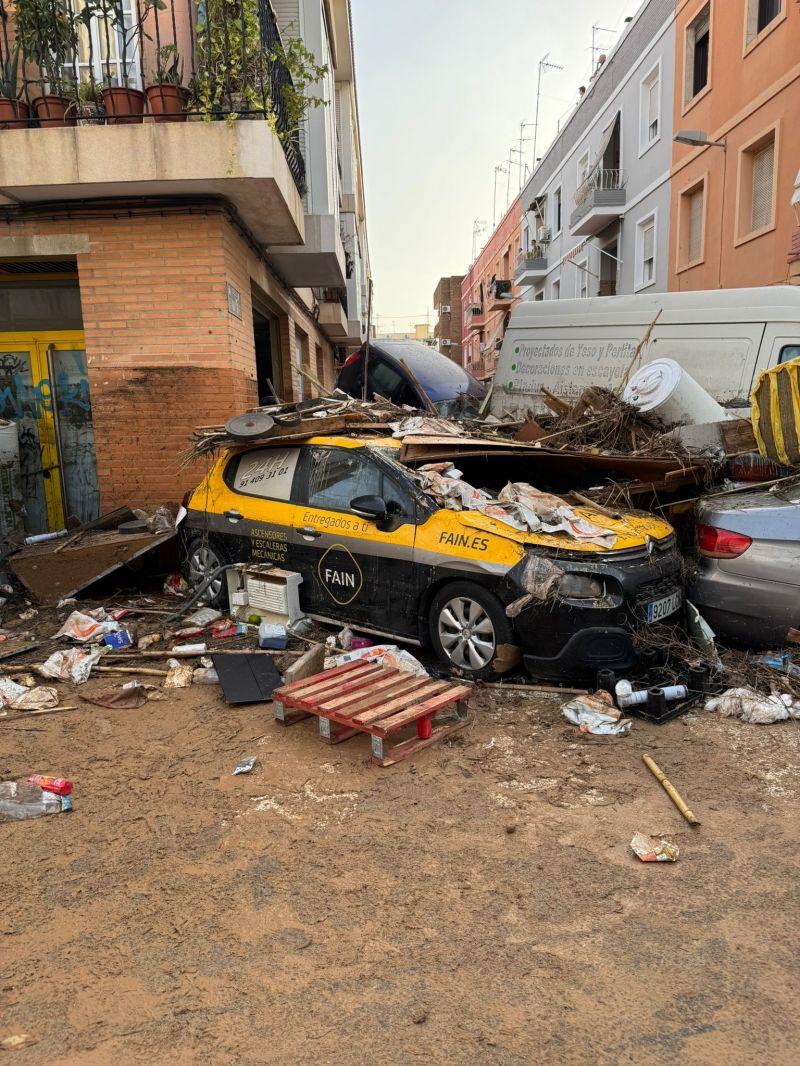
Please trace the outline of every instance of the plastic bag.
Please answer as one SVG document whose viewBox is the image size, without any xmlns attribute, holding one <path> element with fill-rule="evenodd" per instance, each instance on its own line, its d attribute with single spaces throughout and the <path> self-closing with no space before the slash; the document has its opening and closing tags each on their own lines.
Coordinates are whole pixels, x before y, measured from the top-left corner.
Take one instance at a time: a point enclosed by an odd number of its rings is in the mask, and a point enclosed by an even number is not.
<svg viewBox="0 0 800 1066">
<path fill-rule="evenodd" d="M 70 680 L 76 684 L 81 684 L 88 680 L 93 666 L 97 663 L 104 653 L 106 646 L 101 645 L 91 648 L 74 648 L 55 652 L 43 663 L 35 668 L 42 677 L 65 681 Z"/>
<path fill-rule="evenodd" d="M 800 701 L 794 700 L 790 694 L 772 695 L 765 695 L 747 687 L 730 689 L 721 695 L 708 700 L 705 705 L 706 711 L 717 711 L 724 716 L 735 717 L 748 724 L 770 724 L 792 718 L 800 718 Z"/>
<path fill-rule="evenodd" d="M 84 642 L 99 640 L 105 634 L 118 631 L 121 627 L 116 620 L 109 618 L 98 619 L 89 615 L 74 610 L 67 618 L 55 635 L 56 637 L 68 636 L 77 641 Z"/>
<path fill-rule="evenodd" d="M 579 696 L 562 706 L 562 714 L 569 721 L 580 728 L 580 732 L 595 735 L 623 735 L 630 732 L 632 724 L 629 719 L 621 719 L 621 715 L 613 706 L 610 695 L 606 693 L 596 693 L 595 695 Z"/>
<path fill-rule="evenodd" d="M 669 840 L 640 833 L 636 833 L 630 843 L 630 847 L 642 862 L 676 862 L 679 855 L 679 847 Z"/>
<path fill-rule="evenodd" d="M 23 779 L 18 781 L 0 781 L 0 822 L 31 819 L 71 809 L 72 805 L 70 796 L 60 796 L 42 789 L 38 786 Z"/>
<path fill-rule="evenodd" d="M 326 658 L 323 666 L 328 669 L 362 659 L 379 662 L 385 667 L 398 669 L 421 676 L 427 676 L 427 672 L 421 663 L 407 651 L 394 645 L 377 645 L 372 647 L 368 647 L 350 651 L 340 655 Z"/>
</svg>

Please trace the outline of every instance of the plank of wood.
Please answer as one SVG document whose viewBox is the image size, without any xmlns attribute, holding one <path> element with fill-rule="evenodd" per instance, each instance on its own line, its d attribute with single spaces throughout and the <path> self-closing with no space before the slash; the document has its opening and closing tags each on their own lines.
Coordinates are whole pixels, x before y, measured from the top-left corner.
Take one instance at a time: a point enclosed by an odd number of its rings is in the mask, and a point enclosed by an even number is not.
<svg viewBox="0 0 800 1066">
<path fill-rule="evenodd" d="M 542 385 L 541 393 L 545 403 L 555 414 L 562 416 L 567 415 L 571 410 L 571 405 L 554 394 Z"/>
<path fill-rule="evenodd" d="M 355 692 L 388 675 L 390 671 L 380 668 L 376 671 L 366 671 L 343 683 L 336 679 L 326 684 L 322 689 L 309 693 L 294 694 L 290 697 L 283 697 L 284 702 L 288 705 L 298 706 L 304 709 L 315 711 L 319 701 L 335 694 L 342 694 Z"/>
<path fill-rule="evenodd" d="M 370 726 L 375 722 L 385 717 L 389 717 L 407 707 L 410 701 L 408 695 L 402 695 L 380 707 L 364 711 L 353 717 L 351 722 L 364 726 Z M 435 682 L 427 678 L 427 683 L 422 687 L 412 693 L 411 697 L 415 702 L 421 699 L 428 698 L 448 687 L 448 683 L 443 681 Z"/>
<path fill-rule="evenodd" d="M 789 643 L 796 644 L 800 645 L 800 630 L 794 628 L 790 628 L 787 634 L 786 638 Z"/>
<path fill-rule="evenodd" d="M 378 718 L 393 712 L 385 710 L 389 704 L 398 704 L 395 710 L 407 705 L 410 700 L 417 698 L 420 690 L 431 682 L 429 678 L 416 678 L 415 682 L 404 682 L 374 696 L 370 696 L 351 705 L 346 705 L 335 711 L 329 711 L 323 712 L 341 722 L 353 724 L 356 715 L 367 715 L 374 712 Z M 360 721 L 359 727 L 366 728 Z"/>
<path fill-rule="evenodd" d="M 758 448 L 750 418 L 719 422 L 719 429 L 726 455 L 730 456 L 744 453 L 757 452 Z"/>
<path fill-rule="evenodd" d="M 338 711 L 343 707 L 347 706 L 347 714 L 356 713 L 355 708 L 365 709 L 379 700 L 385 699 L 390 692 L 394 695 L 399 694 L 397 690 L 408 686 L 410 681 L 414 680 L 415 676 L 396 672 L 393 676 L 371 685 L 364 695 L 359 697 L 359 703 L 354 703 L 351 696 L 339 695 L 335 698 L 319 704 L 320 711 Z"/>
<path fill-rule="evenodd" d="M 467 700 L 471 694 L 472 688 L 465 686 L 452 687 L 420 704 L 416 704 L 390 717 L 381 719 L 375 726 L 375 731 L 378 736 L 384 736 L 418 719 L 435 713 L 450 704 Z"/>
<path fill-rule="evenodd" d="M 299 680 L 282 687 L 278 690 L 281 696 L 286 695 L 290 695 L 313 684 L 318 683 L 332 677 L 338 677 L 344 674 L 363 668 L 366 664 L 363 660 L 356 660 L 356 661 L 318 673 L 307 678 Z"/>
<path fill-rule="evenodd" d="M 50 708 L 46 708 L 33 711 L 17 711 L 10 714 L 0 714 L 0 723 L 20 722 L 32 717 L 36 717 L 44 715 L 55 714 L 79 709 L 79 705 L 67 705 Z"/>
</svg>

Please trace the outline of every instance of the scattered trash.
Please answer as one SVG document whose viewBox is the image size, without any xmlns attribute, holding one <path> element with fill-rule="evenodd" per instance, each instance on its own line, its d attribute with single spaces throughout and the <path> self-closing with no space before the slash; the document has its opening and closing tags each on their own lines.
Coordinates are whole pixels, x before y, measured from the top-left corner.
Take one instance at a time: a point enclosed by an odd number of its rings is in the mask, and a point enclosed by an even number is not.
<svg viewBox="0 0 800 1066">
<path fill-rule="evenodd" d="M 167 595 L 183 598 L 188 594 L 189 590 L 188 582 L 179 574 L 173 574 L 166 579 L 163 586 L 163 592 Z"/>
<path fill-rule="evenodd" d="M 282 650 L 287 647 L 288 639 L 287 629 L 283 624 L 265 622 L 260 622 L 258 633 L 258 639 L 259 647 L 263 649 L 269 649 Z"/>
<path fill-rule="evenodd" d="M 686 820 L 691 824 L 700 826 L 700 822 L 688 807 L 683 799 L 662 771 L 649 755 L 643 754 L 642 758 L 645 764 L 662 786 L 674 804 Z"/>
<path fill-rule="evenodd" d="M 381 663 L 384 667 L 398 669 L 422 676 L 427 676 L 427 672 L 420 662 L 409 652 L 394 645 L 377 645 L 350 651 L 337 656 L 327 657 L 324 662 L 325 670 L 365 658 Z"/>
<path fill-rule="evenodd" d="M 11 700 L 7 705 L 11 710 L 28 711 L 39 711 L 58 706 L 58 695 L 56 689 L 42 686 L 29 689 L 23 687 L 23 692 Z"/>
<path fill-rule="evenodd" d="M 70 680 L 76 684 L 81 684 L 87 681 L 93 667 L 100 660 L 106 649 L 102 644 L 91 648 L 72 648 L 68 650 L 60 650 L 53 653 L 40 665 L 36 667 L 36 671 L 43 677 L 64 681 Z"/>
<path fill-rule="evenodd" d="M 206 653 L 207 649 L 207 645 L 204 643 L 199 643 L 193 644 L 174 645 L 170 652 L 184 655 L 201 655 Z"/>
<path fill-rule="evenodd" d="M 729 689 L 721 695 L 709 699 L 704 706 L 707 711 L 716 711 L 727 717 L 735 717 L 748 724 L 771 724 L 791 718 L 800 719 L 800 701 L 789 694 L 781 694 L 765 695 L 747 687 Z"/>
<path fill-rule="evenodd" d="M 36 617 L 39 613 L 37 609 L 31 607 L 18 615 L 19 620 L 24 621 L 29 621 Z"/>
<path fill-rule="evenodd" d="M 676 862 L 679 855 L 679 849 L 677 845 L 667 839 L 646 835 L 642 833 L 636 833 L 630 843 L 630 847 L 642 862 Z"/>
<path fill-rule="evenodd" d="M 160 642 L 163 638 L 161 633 L 156 632 L 140 637 L 137 642 L 137 648 L 140 650 L 145 650 L 154 644 Z"/>
<path fill-rule="evenodd" d="M 67 597 L 60 600 L 56 605 L 58 609 L 61 609 L 70 606 L 74 606 L 79 601 L 74 597 Z"/>
<path fill-rule="evenodd" d="M 189 614 L 184 620 L 189 626 L 194 626 L 205 627 L 222 618 L 222 612 L 210 607 L 203 607 Z"/>
<path fill-rule="evenodd" d="M 45 790 L 23 779 L 15 781 L 0 781 L 0 822 L 31 819 L 72 809 L 71 795 L 61 796 Z"/>
<path fill-rule="evenodd" d="M 81 699 L 85 702 L 111 709 L 130 710 L 137 709 L 145 704 L 157 691 L 134 680 L 119 687 L 88 695 L 81 694 Z"/>
<path fill-rule="evenodd" d="M 232 772 L 231 776 L 235 776 L 241 774 L 249 774 L 256 765 L 258 757 L 256 756 L 249 756 L 239 761 Z"/>
<path fill-rule="evenodd" d="M 240 704 L 266 702 L 271 700 L 273 691 L 281 684 L 281 677 L 274 663 L 271 655 L 260 652 L 211 653 L 211 657 L 221 685 L 224 699 L 230 704 Z"/>
<path fill-rule="evenodd" d="M 113 649 L 120 649 L 131 646 L 133 642 L 133 638 L 131 634 L 128 630 L 124 629 L 116 632 L 105 634 L 102 639 L 104 644 Z"/>
<path fill-rule="evenodd" d="M 73 789 L 73 783 L 66 778 L 37 774 L 32 774 L 26 779 L 29 783 L 38 785 L 43 790 L 57 795 L 64 796 L 69 795 Z"/>
<path fill-rule="evenodd" d="M 645 689 L 638 691 L 631 691 L 625 694 L 616 693 L 619 706 L 624 709 L 635 706 L 647 704 L 650 693 L 654 690 Z M 666 701 L 672 702 L 688 698 L 688 688 L 683 685 L 665 686 L 659 690 L 663 695 Z M 627 681 L 625 685 L 631 685 Z"/>
<path fill-rule="evenodd" d="M 632 725 L 630 720 L 622 718 L 620 712 L 615 709 L 608 693 L 599 692 L 592 695 L 578 696 L 562 707 L 562 715 L 573 724 L 578 726 L 581 732 L 596 735 L 624 735 L 630 732 Z"/>
<path fill-rule="evenodd" d="M 190 662 L 181 662 L 173 657 L 167 660 L 168 672 L 164 682 L 164 688 L 186 688 L 191 686 L 193 678 L 193 668 Z M 202 649 L 205 650 L 204 644 Z"/>
<path fill-rule="evenodd" d="M 193 683 L 206 684 L 219 684 L 219 677 L 216 670 L 213 666 L 202 666 L 194 669 L 192 675 L 193 679 Z"/>
<path fill-rule="evenodd" d="M 107 634 L 118 631 L 120 627 L 117 621 L 108 617 L 102 609 L 91 614 L 74 611 L 70 614 L 55 635 L 56 637 L 67 636 L 77 641 L 88 642 L 98 640 Z"/>
<path fill-rule="evenodd" d="M 210 636 L 214 639 L 221 639 L 244 635 L 248 632 L 246 624 L 236 624 L 226 623 L 216 627 L 212 631 Z"/>
<path fill-rule="evenodd" d="M 354 636 L 351 641 L 351 650 L 358 650 L 374 646 L 373 645 L 373 641 L 368 638 L 359 636 Z"/>
<path fill-rule="evenodd" d="M 38 1040 L 29 1034 L 7 1034 L 0 1037 L 0 1049 L 10 1051 L 22 1049 L 36 1044 Z"/>
</svg>

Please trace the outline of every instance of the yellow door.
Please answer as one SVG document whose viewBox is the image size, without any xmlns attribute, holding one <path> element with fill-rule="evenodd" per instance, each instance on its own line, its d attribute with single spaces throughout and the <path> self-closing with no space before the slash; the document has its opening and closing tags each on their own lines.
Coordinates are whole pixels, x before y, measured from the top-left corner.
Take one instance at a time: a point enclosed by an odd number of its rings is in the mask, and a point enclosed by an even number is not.
<svg viewBox="0 0 800 1066">
<path fill-rule="evenodd" d="M 25 510 L 25 531 L 30 534 L 63 529 L 66 521 L 86 521 L 96 516 L 99 500 L 96 485 L 96 470 L 83 332 L 78 331 L 26 333 L 0 333 L 0 418 L 16 422 L 18 429 L 21 483 Z"/>
</svg>

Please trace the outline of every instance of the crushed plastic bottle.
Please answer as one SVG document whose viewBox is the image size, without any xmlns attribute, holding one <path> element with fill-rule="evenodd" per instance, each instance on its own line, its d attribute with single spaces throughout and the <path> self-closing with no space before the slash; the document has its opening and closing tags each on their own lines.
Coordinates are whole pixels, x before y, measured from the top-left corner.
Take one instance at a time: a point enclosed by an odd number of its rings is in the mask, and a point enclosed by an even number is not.
<svg viewBox="0 0 800 1066">
<path fill-rule="evenodd" d="M 56 777 L 39 774 L 32 774 L 27 779 L 28 783 L 34 784 L 38 785 L 41 789 L 61 796 L 69 795 L 73 789 L 73 783 L 67 779 L 60 777 Z"/>
</svg>

